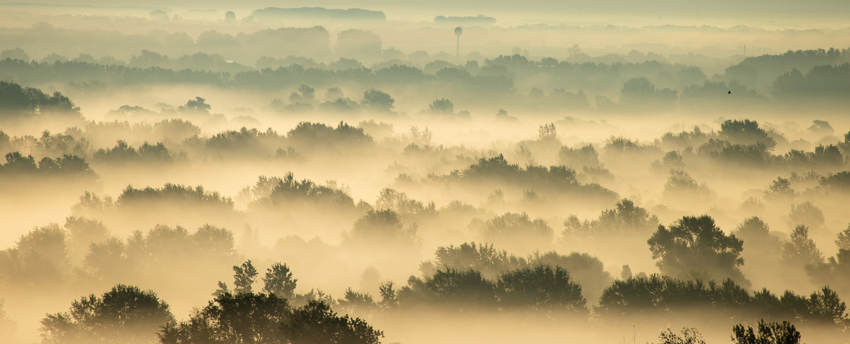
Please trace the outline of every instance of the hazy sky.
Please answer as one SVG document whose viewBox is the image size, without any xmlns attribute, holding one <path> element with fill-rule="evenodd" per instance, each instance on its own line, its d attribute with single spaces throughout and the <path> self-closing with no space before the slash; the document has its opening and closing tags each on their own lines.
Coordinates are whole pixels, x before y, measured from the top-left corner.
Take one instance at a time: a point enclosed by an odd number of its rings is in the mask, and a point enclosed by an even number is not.
<svg viewBox="0 0 850 344">
<path fill-rule="evenodd" d="M 694 17 L 698 16 L 785 21 L 820 18 L 846 18 L 850 13 L 850 0 L 813 0 L 809 1 L 789 0 L 597 0 L 550 0 L 504 1 L 475 0 L 467 1 L 444 0 L 416 1 L 363 0 L 359 1 L 328 0 L 304 1 L 247 0 L 237 3 L 221 0 L 186 0 L 182 1 L 152 0 L 144 2 L 103 0 L 47 0 L 15 1 L 0 1 L 0 3 L 28 3 L 78 5 L 88 5 L 163 6 L 171 8 L 223 8 L 303 7 L 364 8 L 402 14 L 417 13 L 430 16 L 434 13 L 453 15 L 491 15 L 507 13 L 529 17 L 556 19 L 560 17 L 586 16 L 641 17 Z"/>
</svg>

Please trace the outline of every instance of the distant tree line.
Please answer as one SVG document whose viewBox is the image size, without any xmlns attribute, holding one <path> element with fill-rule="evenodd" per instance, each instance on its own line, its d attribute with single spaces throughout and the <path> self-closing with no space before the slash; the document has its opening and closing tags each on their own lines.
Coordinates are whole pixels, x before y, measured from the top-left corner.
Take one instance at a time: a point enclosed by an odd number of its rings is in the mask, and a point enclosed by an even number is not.
<svg viewBox="0 0 850 344">
<path fill-rule="evenodd" d="M 534 61 L 520 55 L 504 56 L 486 60 L 480 67 L 477 62 L 458 65 L 439 60 L 421 68 L 398 60 L 368 68 L 356 61 L 350 68 L 331 68 L 305 60 L 285 65 L 273 64 L 261 69 L 239 68 L 223 61 L 222 57 L 193 55 L 181 59 L 198 63 L 176 63 L 154 52 L 144 51 L 131 66 L 101 64 L 83 61 L 30 62 L 8 58 L 0 61 L 0 74 L 7 75 L 8 80 L 21 83 L 68 82 L 82 89 L 151 83 L 182 83 L 269 90 L 293 89 L 303 85 L 332 88 L 352 84 L 378 89 L 387 89 L 406 84 L 437 96 L 452 94 L 477 101 L 484 101 L 509 95 L 521 103 L 542 109 L 559 107 L 586 108 L 589 104 L 586 92 L 596 94 L 595 103 L 598 111 L 666 111 L 679 104 L 710 101 L 720 106 L 731 101 L 737 104 L 767 104 L 768 96 L 778 99 L 811 99 L 814 103 L 827 99 L 840 102 L 850 90 L 847 82 L 848 66 L 846 58 L 827 59 L 820 63 L 790 63 L 779 73 L 765 72 L 767 81 L 760 79 L 757 65 L 763 58 L 750 58 L 738 65 L 729 67 L 722 78 L 710 79 L 696 67 L 653 61 L 630 63 L 567 62 L 549 58 Z M 528 91 L 517 90 L 514 85 L 533 81 L 545 80 Z M 328 99 L 328 109 L 339 105 L 346 109 L 345 98 Z M 823 54 L 842 56 L 847 54 L 833 49 Z M 208 70 L 180 68 L 207 65 Z M 770 94 L 759 95 L 755 90 L 770 89 Z M 608 98 L 613 94 L 619 94 L 619 102 Z M 343 103 L 333 105 L 338 99 L 343 99 Z M 543 89 L 552 90 L 547 96 Z"/>
</svg>

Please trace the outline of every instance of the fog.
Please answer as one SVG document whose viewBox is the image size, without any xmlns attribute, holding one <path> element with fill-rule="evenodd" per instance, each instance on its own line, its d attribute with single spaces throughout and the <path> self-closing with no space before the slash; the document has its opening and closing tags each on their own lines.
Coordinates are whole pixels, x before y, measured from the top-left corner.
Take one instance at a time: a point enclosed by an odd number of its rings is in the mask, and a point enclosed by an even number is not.
<svg viewBox="0 0 850 344">
<path fill-rule="evenodd" d="M 848 343 L 850 320 L 845 300 L 850 297 L 850 38 L 845 1 L 668 1 L 392 2 L 380 1 L 342 2 L 196 1 L 131 3 L 95 1 L 0 3 L 0 265 L 0 342 L 5 343 L 561 343 L 763 343 L 772 333 L 776 343 Z"/>
</svg>

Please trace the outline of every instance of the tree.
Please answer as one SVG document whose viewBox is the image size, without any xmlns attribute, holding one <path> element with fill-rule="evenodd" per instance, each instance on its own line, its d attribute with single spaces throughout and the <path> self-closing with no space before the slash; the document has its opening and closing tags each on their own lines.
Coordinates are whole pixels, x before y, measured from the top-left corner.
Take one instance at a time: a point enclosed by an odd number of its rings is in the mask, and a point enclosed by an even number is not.
<svg viewBox="0 0 850 344">
<path fill-rule="evenodd" d="M 745 243 L 751 240 L 754 241 L 767 239 L 770 235 L 768 225 L 758 217 L 752 217 L 745 220 L 733 233 L 738 237 L 742 239 Z"/>
<path fill-rule="evenodd" d="M 589 222 L 580 222 L 576 216 L 571 216 L 564 224 L 565 228 L 564 235 L 577 239 L 597 238 L 610 241 L 612 236 L 623 237 L 643 236 L 647 235 L 657 228 L 659 222 L 656 216 L 651 214 L 645 209 L 635 205 L 633 201 L 627 199 L 623 199 L 616 204 L 616 209 L 608 209 L 602 212 L 597 219 Z"/>
<path fill-rule="evenodd" d="M 791 266 L 801 267 L 817 265 L 823 261 L 823 257 L 821 252 L 816 246 L 813 240 L 808 237 L 808 227 L 802 225 L 798 225 L 791 234 L 789 240 L 783 243 L 781 259 L 784 264 Z"/>
<path fill-rule="evenodd" d="M 205 307 L 191 317 L 188 321 L 184 321 L 177 324 L 172 323 L 164 327 L 160 336 L 162 344 L 196 344 L 219 343 L 261 344 L 289 344 L 281 331 L 281 324 L 289 318 L 292 311 L 287 301 L 272 294 L 237 293 L 239 294 L 224 293 L 219 295 Z"/>
<path fill-rule="evenodd" d="M 348 314 L 359 314 L 368 316 L 377 305 L 369 294 L 365 293 L 355 292 L 351 288 L 347 288 L 344 295 L 344 298 L 338 300 L 337 303 L 340 307 L 343 310 Z"/>
<path fill-rule="evenodd" d="M 637 77 L 631 79 L 624 83 L 622 90 L 621 89 L 623 98 L 633 98 L 637 99 L 651 97 L 655 93 L 656 89 L 654 85 L 645 77 Z"/>
<path fill-rule="evenodd" d="M 596 312 L 613 314 L 621 316 L 641 316 L 663 312 L 671 315 L 684 310 L 703 309 L 711 309 L 723 312 L 734 318 L 755 319 L 766 317 L 779 320 L 790 319 L 797 319 L 815 324 L 833 326 L 847 323 L 846 305 L 831 288 L 825 287 L 808 297 L 786 290 L 779 298 L 766 289 L 756 292 L 751 295 L 749 291 L 730 280 L 726 280 L 719 284 L 713 281 L 705 282 L 698 280 L 682 280 L 654 274 L 648 277 L 631 278 L 627 280 L 617 280 L 603 292 Z"/>
<path fill-rule="evenodd" d="M 234 273 L 234 277 L 235 293 L 252 293 L 252 286 L 258 274 L 257 270 L 254 267 L 251 261 L 252 260 L 248 260 L 240 266 L 233 266 Z"/>
<path fill-rule="evenodd" d="M 632 109 L 650 106 L 658 106 L 669 107 L 678 99 L 677 95 L 677 91 L 666 88 L 662 89 L 657 89 L 646 77 L 636 77 L 626 81 L 621 89 L 621 97 L 620 99 L 621 105 L 628 105 Z"/>
<path fill-rule="evenodd" d="M 313 300 L 303 307 L 294 310 L 289 318 L 281 324 L 281 333 L 292 344 L 339 343 L 352 344 L 378 344 L 383 336 L 383 332 L 373 328 L 360 318 L 351 318 L 347 315 L 340 318 L 325 302 Z"/>
<path fill-rule="evenodd" d="M 670 176 L 666 184 L 662 195 L 665 200 L 673 204 L 688 204 L 697 201 L 704 202 L 712 197 L 712 193 L 705 183 L 700 184 L 686 172 L 679 170 L 670 170 Z"/>
<path fill-rule="evenodd" d="M 497 216 L 480 225 L 481 234 L 484 240 L 512 250 L 526 251 L 551 245 L 553 240 L 553 231 L 544 219 L 537 219 L 531 220 L 527 214 L 507 213 L 500 216 Z"/>
<path fill-rule="evenodd" d="M 781 268 L 776 264 L 776 257 L 781 256 L 782 245 L 782 241 L 775 235 L 771 233 L 768 225 L 758 217 L 752 217 L 747 219 L 731 233 L 743 241 L 744 249 L 742 254 L 749 267 L 750 271 L 758 271 L 774 273 L 781 273 Z"/>
<path fill-rule="evenodd" d="M 0 120 L 30 118 L 35 116 L 48 114 L 52 113 L 65 115 L 69 117 L 82 118 L 79 110 L 70 99 L 57 92 L 52 95 L 46 94 L 40 90 L 35 88 L 23 87 L 16 83 L 4 81 L 0 81 L 0 107 L 4 110 L 2 115 L 0 115 Z"/>
<path fill-rule="evenodd" d="M 294 291 L 296 288 L 298 280 L 293 278 L 293 274 L 286 264 L 274 263 L 267 271 L 263 280 L 264 283 L 263 292 L 270 294 L 274 294 L 281 298 L 292 300 L 295 295 Z"/>
<path fill-rule="evenodd" d="M 73 302 L 69 312 L 50 314 L 41 321 L 42 327 L 43 343 L 69 344 L 114 343 L 156 343 L 157 334 L 162 326 L 173 325 L 174 319 L 167 304 L 151 291 L 142 291 L 137 287 L 118 284 L 100 297 L 92 295 Z"/>
<path fill-rule="evenodd" d="M 811 294 L 809 301 L 809 311 L 811 319 L 825 324 L 832 323 L 840 325 L 844 325 L 848 320 L 848 315 L 844 312 L 847 310 L 846 303 L 841 300 L 836 292 L 828 287 L 823 287 L 822 289 Z"/>
<path fill-rule="evenodd" d="M 371 89 L 364 92 L 364 96 L 361 104 L 365 107 L 373 111 L 378 112 L 392 112 L 394 100 L 389 94 L 379 91 Z"/>
<path fill-rule="evenodd" d="M 547 140 L 555 140 L 557 137 L 557 131 L 554 123 L 549 123 L 540 126 L 538 130 L 538 139 L 542 141 Z"/>
<path fill-rule="evenodd" d="M 473 243 L 464 243 L 458 246 L 451 245 L 447 247 L 442 246 L 437 249 L 435 253 L 436 259 L 434 263 L 429 261 L 422 264 L 422 267 L 429 267 L 439 269 L 445 269 L 449 268 L 461 271 L 472 270 L 478 271 L 486 278 L 494 279 L 506 271 L 518 269 L 527 265 L 526 259 L 513 255 L 504 250 L 498 250 L 494 248 L 493 244 L 479 244 Z M 431 275 L 436 271 L 427 271 L 423 270 L 424 275 Z"/>
<path fill-rule="evenodd" d="M 706 343 L 701 334 L 694 328 L 683 328 L 681 331 L 681 336 L 675 333 L 668 328 L 666 331 L 662 331 L 659 335 L 659 344 L 704 344 Z"/>
<path fill-rule="evenodd" d="M 806 202 L 796 205 L 792 205 L 788 220 L 789 227 L 801 225 L 804 225 L 815 233 L 817 233 L 824 227 L 825 219 L 821 210 L 810 202 Z"/>
<path fill-rule="evenodd" d="M 84 217 L 78 217 L 72 216 L 66 218 L 66 222 L 64 226 L 68 233 L 70 238 L 67 242 L 69 249 L 69 256 L 74 262 L 78 262 L 82 260 L 89 249 L 91 244 L 103 242 L 109 240 L 109 231 L 101 221 Z"/>
<path fill-rule="evenodd" d="M 734 234 L 728 236 L 716 226 L 711 216 L 704 215 L 699 217 L 686 216 L 666 229 L 662 224 L 648 241 L 654 259 L 660 259 L 656 264 L 663 273 L 677 278 L 707 280 L 723 280 L 730 278 L 738 283 L 745 284 L 749 283 L 744 277 L 738 267 L 745 263 L 740 256 L 743 246 L 743 241 L 737 238 Z"/>
<path fill-rule="evenodd" d="M 392 281 L 383 283 L 379 286 L 379 290 L 381 295 L 381 299 L 380 304 L 383 308 L 388 309 L 396 307 L 398 304 L 398 299 L 396 295 L 396 290 L 394 289 L 394 285 Z"/>
<path fill-rule="evenodd" d="M 586 300 L 597 301 L 602 292 L 613 280 L 609 273 L 605 271 L 602 261 L 598 258 L 585 253 L 572 252 L 568 255 L 557 254 L 554 250 L 543 254 L 535 253 L 529 257 L 529 266 L 542 265 L 549 265 L 562 268 L 569 272 L 570 279 L 581 286 L 581 293 Z"/>
<path fill-rule="evenodd" d="M 0 286 L 7 287 L 21 288 L 27 290 L 49 290 L 62 288 L 70 266 L 68 259 L 66 233 L 58 224 L 50 224 L 46 226 L 37 228 L 26 234 L 21 236 L 15 247 L 0 251 Z"/>
<path fill-rule="evenodd" d="M 777 177 L 777 179 L 772 182 L 772 184 L 769 188 L 769 190 L 765 191 L 765 197 L 772 199 L 782 199 L 789 200 L 793 198 L 796 193 L 791 187 L 791 183 L 788 179 Z"/>
<path fill-rule="evenodd" d="M 13 60 L 30 61 L 30 57 L 23 49 L 19 48 L 11 49 L 0 51 L 0 60 L 11 59 Z"/>
<path fill-rule="evenodd" d="M 351 231 L 344 234 L 343 243 L 363 248 L 378 245 L 382 246 L 386 249 L 407 251 L 408 249 L 419 245 L 419 240 L 417 235 L 415 226 L 406 228 L 401 222 L 397 213 L 391 210 L 370 210 L 367 214 L 356 221 Z"/>
<path fill-rule="evenodd" d="M 195 97 L 195 99 L 188 100 L 186 104 L 179 107 L 178 110 L 180 112 L 192 112 L 208 114 L 211 107 L 209 104 L 207 104 L 205 99 L 200 97 Z"/>
<path fill-rule="evenodd" d="M 825 190 L 829 192 L 834 192 L 838 194 L 850 194 L 850 171 L 844 171 L 836 173 L 836 174 L 821 178 L 820 183 Z M 8 160 L 8 154 L 7 157 Z"/>
<path fill-rule="evenodd" d="M 835 287 L 839 292 L 844 293 L 850 291 L 850 249 L 839 249 L 838 253 L 833 257 L 829 257 L 826 263 L 806 266 L 806 271 L 811 279 L 820 285 L 829 285 Z"/>
<path fill-rule="evenodd" d="M 454 114 L 454 105 L 452 101 L 448 99 L 438 99 L 433 101 L 429 106 L 429 111 L 434 114 Z"/>
<path fill-rule="evenodd" d="M 508 309 L 530 309 L 540 311 L 586 311 L 586 301 L 582 295 L 581 286 L 573 281 L 566 269 L 559 266 L 539 265 L 532 267 L 527 267 L 507 272 L 500 276 L 496 283 L 496 294 L 499 300 L 499 304 Z"/>
<path fill-rule="evenodd" d="M 836 239 L 835 242 L 839 249 L 841 250 L 841 249 L 850 251 L 850 223 L 847 228 L 838 234 Z"/>
<path fill-rule="evenodd" d="M 721 130 L 717 133 L 720 139 L 729 141 L 733 144 L 749 145 L 764 144 L 769 150 L 776 146 L 776 141 L 763 129 L 759 128 L 758 122 L 745 119 L 743 121 L 735 120 L 727 120 L 721 124 Z"/>
<path fill-rule="evenodd" d="M 743 325 L 739 324 L 733 327 L 733 340 L 737 344 L 798 344 L 801 338 L 801 334 L 793 325 L 786 321 L 780 323 L 774 322 L 766 323 L 761 319 L 758 324 L 758 334 L 756 335 L 752 327 L 748 326 L 745 329 Z"/>
<path fill-rule="evenodd" d="M 388 188 L 384 188 L 380 193 L 379 197 L 374 204 L 377 209 L 388 209 L 397 213 L 403 218 L 416 218 L 422 216 L 431 216 L 436 215 L 435 205 L 432 201 L 426 205 L 422 202 L 408 197 L 405 193 Z"/>
<path fill-rule="evenodd" d="M 682 170 L 685 166 L 684 159 L 682 155 L 676 151 L 668 151 L 660 161 L 658 159 L 651 164 L 651 168 L 655 171 L 678 170 Z"/>
<path fill-rule="evenodd" d="M 354 208 L 354 200 L 343 190 L 333 187 L 318 185 L 312 181 L 305 179 L 300 181 L 294 178 L 294 174 L 288 172 L 284 178 L 260 176 L 254 187 L 246 187 L 243 192 L 252 200 L 251 206 L 263 206 L 281 208 L 290 208 L 295 204 L 302 204 L 309 203 L 325 205 L 342 208 Z M 284 205 L 289 207 L 281 207 Z"/>
<path fill-rule="evenodd" d="M 312 104 L 315 100 L 315 89 L 309 86 L 301 84 L 296 92 L 290 94 L 289 101 L 294 104 L 304 104 L 308 105 Z"/>
<path fill-rule="evenodd" d="M 247 293 L 253 293 L 253 284 L 255 281 L 258 273 L 251 260 L 247 260 L 241 265 L 233 265 L 234 277 L 234 293 L 238 294 Z M 215 296 L 219 296 L 230 292 L 225 282 L 218 281 L 219 289 L 212 294 Z"/>
<path fill-rule="evenodd" d="M 440 269 L 435 272 L 433 276 L 426 277 L 424 280 L 411 276 L 407 285 L 400 290 L 398 294 L 399 304 L 403 306 L 409 306 L 418 304 L 440 306 L 462 311 L 469 311 L 477 309 L 495 307 L 497 300 L 495 293 L 495 284 L 482 276 L 480 272 L 473 270 L 460 271 L 453 269 Z"/>
<path fill-rule="evenodd" d="M 138 154 L 135 148 L 129 146 L 127 142 L 123 140 L 118 140 L 115 147 L 107 149 L 100 149 L 94 153 L 94 159 L 114 163 L 124 163 L 132 161 L 138 158 Z"/>
<path fill-rule="evenodd" d="M 583 167 L 601 167 L 602 164 L 599 160 L 597 150 L 590 144 L 581 147 L 571 148 L 567 146 L 562 147 L 559 152 L 559 163 L 570 167 L 576 169 Z M 554 123 L 553 125 L 552 124 L 554 130 Z"/>
</svg>

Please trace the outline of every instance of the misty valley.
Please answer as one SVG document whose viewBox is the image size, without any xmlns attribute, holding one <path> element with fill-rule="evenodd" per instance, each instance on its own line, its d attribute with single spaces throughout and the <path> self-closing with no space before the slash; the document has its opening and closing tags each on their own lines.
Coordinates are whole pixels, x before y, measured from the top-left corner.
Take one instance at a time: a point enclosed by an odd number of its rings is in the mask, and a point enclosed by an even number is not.
<svg viewBox="0 0 850 344">
<path fill-rule="evenodd" d="M 288 7 L 261 0 L 238 5 L 179 1 L 175 4 L 115 5 L 95 1 L 0 4 L 0 268 L 0 343 L 93 344 L 105 343 L 158 344 L 596 343 L 737 344 L 850 343 L 850 75 L 850 27 L 826 12 L 771 12 L 767 20 L 754 8 L 730 17 L 718 12 L 661 15 L 642 8 L 626 13 L 589 5 L 547 15 L 545 1 L 535 0 L 522 12 L 507 4 L 473 10 L 441 3 L 428 10 L 411 3 Z M 850 14 L 850 6 L 832 4 L 837 12 Z"/>
</svg>

